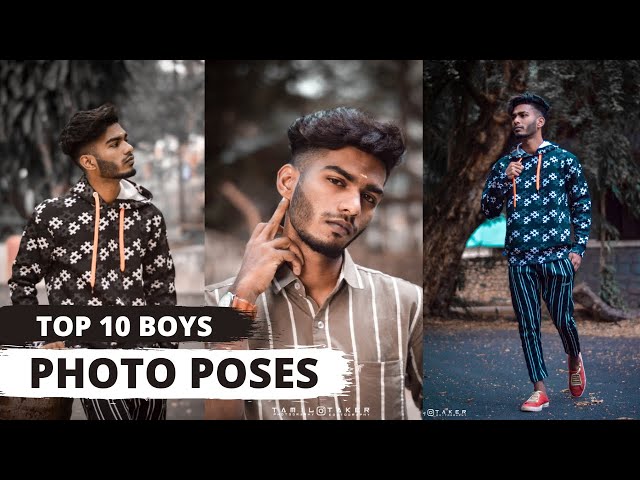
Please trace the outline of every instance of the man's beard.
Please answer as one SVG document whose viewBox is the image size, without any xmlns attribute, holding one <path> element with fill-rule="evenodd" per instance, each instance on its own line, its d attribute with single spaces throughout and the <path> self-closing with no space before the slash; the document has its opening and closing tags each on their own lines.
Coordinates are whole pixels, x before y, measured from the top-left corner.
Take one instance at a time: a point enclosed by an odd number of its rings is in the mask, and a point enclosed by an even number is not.
<svg viewBox="0 0 640 480">
<path fill-rule="evenodd" d="M 131 177 L 135 175 L 137 171 L 133 167 L 127 171 L 119 171 L 118 167 L 113 162 L 109 162 L 102 159 L 94 155 L 100 171 L 101 177 L 105 178 L 118 179 L 122 179 Z"/>
<path fill-rule="evenodd" d="M 528 127 L 524 127 L 520 132 L 521 133 L 515 133 L 514 131 L 514 135 L 516 139 L 521 140 L 528 138 L 534 135 L 536 132 L 535 124 L 533 124 Z"/>
<path fill-rule="evenodd" d="M 310 247 L 314 251 L 332 259 L 338 258 L 342 255 L 344 251 L 365 229 L 360 230 L 356 235 L 343 246 L 341 246 L 322 241 L 314 237 L 305 229 L 314 217 L 314 209 L 302 190 L 300 182 L 293 193 L 289 209 L 289 216 L 292 227 L 295 229 L 302 241 Z"/>
</svg>

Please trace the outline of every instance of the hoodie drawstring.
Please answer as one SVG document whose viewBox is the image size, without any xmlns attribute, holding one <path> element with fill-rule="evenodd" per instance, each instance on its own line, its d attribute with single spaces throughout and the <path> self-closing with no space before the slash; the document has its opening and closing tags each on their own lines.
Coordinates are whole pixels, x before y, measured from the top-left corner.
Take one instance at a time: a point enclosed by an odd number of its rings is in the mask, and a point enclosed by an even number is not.
<svg viewBox="0 0 640 480">
<path fill-rule="evenodd" d="M 124 241 L 124 219 L 125 209 L 122 207 L 120 207 L 119 216 L 119 243 L 120 265 L 120 269 L 123 273 L 125 269 L 125 264 Z"/>
<path fill-rule="evenodd" d="M 538 159 L 536 177 L 536 190 L 539 191 L 540 187 L 540 177 L 542 161 L 543 153 L 538 153 Z M 516 177 L 514 176 L 512 180 L 513 190 L 513 203 L 515 209 L 517 201 L 516 188 Z M 522 160 L 522 157 L 517 160 L 518 162 Z"/>
<path fill-rule="evenodd" d="M 96 279 L 97 260 L 98 250 L 99 230 L 100 220 L 100 202 L 98 193 L 94 191 L 93 196 L 95 200 L 95 218 L 94 231 L 93 250 L 91 268 L 90 280 L 89 280 L 93 294 L 93 291 Z M 119 247 L 120 269 L 123 273 L 125 269 L 124 237 L 124 221 L 125 217 L 124 212 L 125 208 L 121 207 L 119 211 Z"/>
<path fill-rule="evenodd" d="M 91 267 L 90 282 L 92 293 L 94 288 L 95 282 L 96 270 L 97 264 L 98 242 L 99 229 L 100 219 L 100 211 L 99 196 L 97 192 L 93 192 L 93 196 L 95 200 L 95 216 L 94 233 L 93 250 Z"/>
<path fill-rule="evenodd" d="M 517 202 L 516 187 L 516 178 L 515 175 L 512 179 L 513 191 L 513 204 L 515 210 Z M 522 159 L 522 157 L 517 160 L 519 163 Z"/>
</svg>

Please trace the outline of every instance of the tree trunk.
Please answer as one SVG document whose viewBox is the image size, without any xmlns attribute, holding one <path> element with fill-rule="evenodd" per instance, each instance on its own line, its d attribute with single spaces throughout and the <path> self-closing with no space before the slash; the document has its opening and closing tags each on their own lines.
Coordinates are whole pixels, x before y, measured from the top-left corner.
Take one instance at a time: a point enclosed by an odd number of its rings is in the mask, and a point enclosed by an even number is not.
<svg viewBox="0 0 640 480">
<path fill-rule="evenodd" d="M 484 219 L 480 209 L 482 191 L 490 168 L 506 147 L 510 132 L 510 120 L 504 108 L 510 93 L 524 91 L 527 67 L 527 61 L 503 61 L 500 82 L 488 82 L 486 78 L 496 73 L 487 71 L 483 85 L 473 85 L 471 66 L 460 74 L 461 84 L 457 87 L 463 91 L 463 99 L 458 106 L 458 117 L 456 126 L 452 129 L 448 141 L 448 172 L 431 205 L 425 205 L 424 234 L 424 309 L 426 314 L 445 315 L 454 295 L 463 252 L 467 240 L 471 234 Z M 470 121 L 474 111 L 478 112 L 476 120 Z"/>
<path fill-rule="evenodd" d="M 627 311 L 614 308 L 605 303 L 602 299 L 591 290 L 586 283 L 582 282 L 574 287 L 573 293 L 574 301 L 579 303 L 589 311 L 596 320 L 611 322 L 615 322 L 623 320 L 627 320 L 640 319 L 640 310 L 631 310 Z"/>
<path fill-rule="evenodd" d="M 470 156 L 462 172 L 452 171 L 448 174 L 440 191 L 442 202 L 424 222 L 424 283 L 425 311 L 441 315 L 445 314 L 455 293 L 456 281 L 466 241 L 484 218 L 480 208 L 480 202 L 484 183 L 491 165 L 496 161 L 506 142 L 509 132 L 507 124 L 496 122 L 485 131 L 493 146 L 486 153 L 476 149 Z"/>
</svg>

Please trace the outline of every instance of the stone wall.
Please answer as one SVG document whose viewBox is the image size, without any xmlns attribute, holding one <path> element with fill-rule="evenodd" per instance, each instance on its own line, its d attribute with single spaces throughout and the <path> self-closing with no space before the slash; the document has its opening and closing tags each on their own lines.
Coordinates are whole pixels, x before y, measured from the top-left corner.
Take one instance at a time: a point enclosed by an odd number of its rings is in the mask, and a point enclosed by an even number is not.
<svg viewBox="0 0 640 480">
<path fill-rule="evenodd" d="M 469 305 L 510 306 L 511 302 L 508 282 L 507 261 L 501 254 L 501 249 L 468 249 L 462 260 L 464 279 L 463 288 L 457 292 L 457 297 Z M 616 269 L 615 276 L 623 298 L 628 308 L 640 308 L 640 241 L 624 241 L 620 242 L 612 242 L 612 249 L 611 260 Z M 590 241 L 581 266 L 576 276 L 575 283 L 586 282 L 596 293 L 599 288 L 599 242 Z"/>
</svg>

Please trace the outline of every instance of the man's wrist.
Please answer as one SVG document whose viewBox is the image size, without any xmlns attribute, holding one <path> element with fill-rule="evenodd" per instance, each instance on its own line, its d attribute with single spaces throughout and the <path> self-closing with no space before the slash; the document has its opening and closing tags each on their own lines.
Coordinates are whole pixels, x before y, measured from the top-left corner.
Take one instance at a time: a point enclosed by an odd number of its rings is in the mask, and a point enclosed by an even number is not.
<svg viewBox="0 0 640 480">
<path fill-rule="evenodd" d="M 255 304 L 256 300 L 260 293 L 257 293 L 252 289 L 241 283 L 235 284 L 230 287 L 228 291 L 232 293 L 238 297 L 250 303 Z"/>
<path fill-rule="evenodd" d="M 250 315 L 254 318 L 257 316 L 257 305 L 253 302 L 243 297 L 237 293 L 232 290 L 234 289 L 229 289 L 229 291 L 220 299 L 219 306 L 226 307 L 230 307 L 236 310 Z"/>
</svg>

